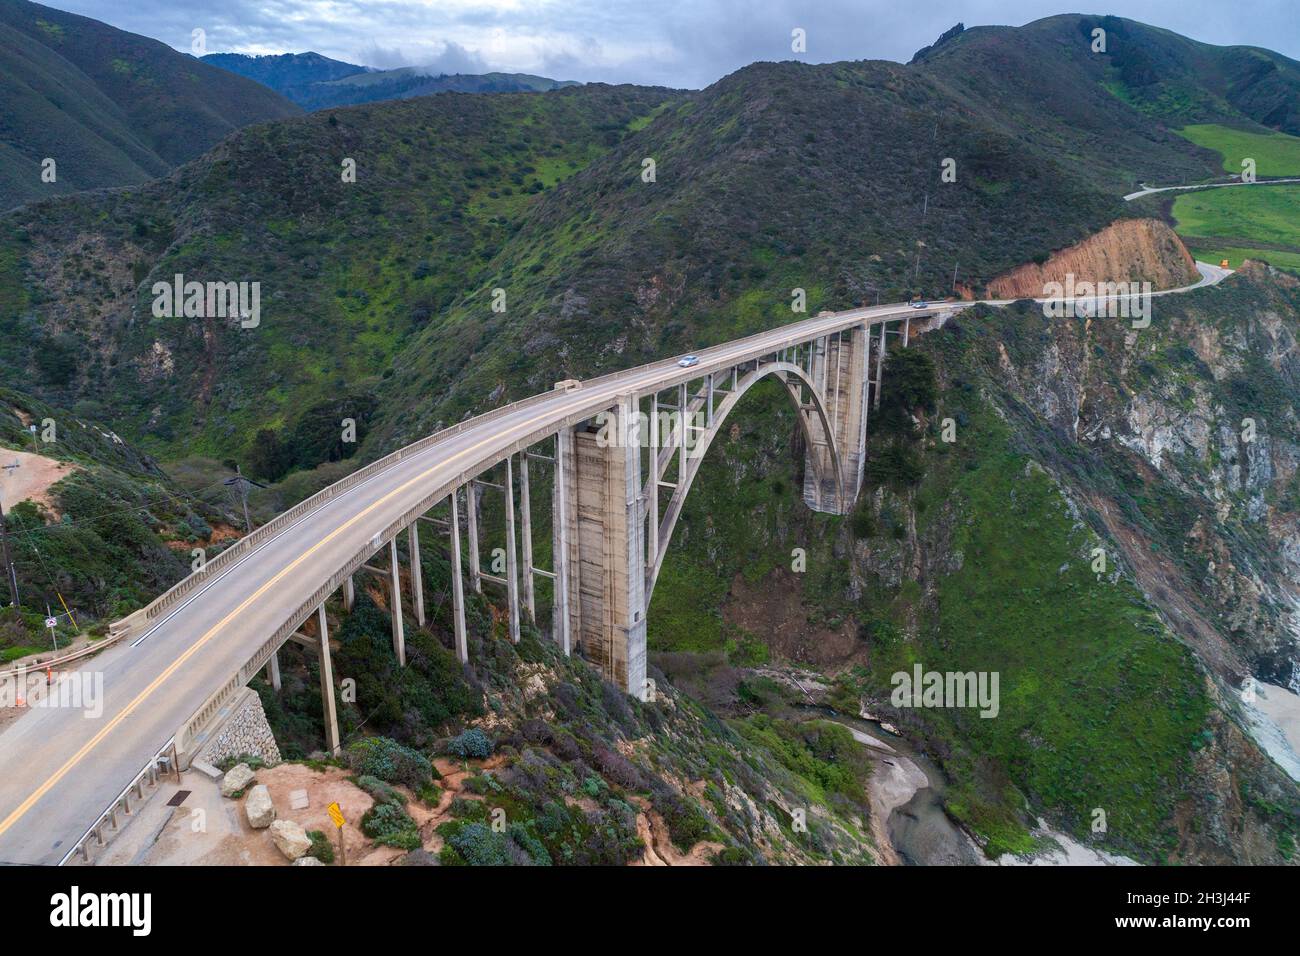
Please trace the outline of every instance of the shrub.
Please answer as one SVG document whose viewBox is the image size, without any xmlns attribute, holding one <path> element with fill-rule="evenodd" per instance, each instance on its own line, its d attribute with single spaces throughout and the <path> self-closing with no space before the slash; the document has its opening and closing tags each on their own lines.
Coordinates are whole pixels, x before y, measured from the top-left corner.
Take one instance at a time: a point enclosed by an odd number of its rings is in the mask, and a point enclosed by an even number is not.
<svg viewBox="0 0 1300 956">
<path fill-rule="evenodd" d="M 404 795 L 389 784 L 375 776 L 364 774 L 355 779 L 357 786 L 371 795 L 377 804 L 392 804 L 404 806 L 407 801 Z"/>
<path fill-rule="evenodd" d="M 507 853 L 505 836 L 492 831 L 489 827 L 479 822 L 473 822 L 460 827 L 450 834 L 446 845 L 454 849 L 463 862 L 472 866 L 499 866 L 508 865 L 510 861 Z"/>
<path fill-rule="evenodd" d="M 665 787 L 664 789 L 656 789 L 652 800 L 654 808 L 661 814 L 668 826 L 671 842 L 682 852 L 689 852 L 696 843 L 711 836 L 712 828 L 708 820 L 694 802 L 685 800 L 672 790 Z"/>
<path fill-rule="evenodd" d="M 433 766 L 425 756 L 386 737 L 374 737 L 361 739 L 349 747 L 348 760 L 350 768 L 359 774 L 375 777 L 385 782 L 405 785 L 415 790 L 427 786 L 433 778 Z"/>
<path fill-rule="evenodd" d="M 493 745 L 491 740 L 480 728 L 471 728 L 451 740 L 447 748 L 448 753 L 466 759 L 474 758 L 481 759 L 488 757 L 492 753 Z"/>
<path fill-rule="evenodd" d="M 314 830 L 306 833 L 311 840 L 311 847 L 306 855 L 316 858 L 326 865 L 334 863 L 334 853 L 333 846 L 328 837 L 322 831 Z"/>
<path fill-rule="evenodd" d="M 219 762 L 217 766 L 222 772 L 227 772 L 234 767 L 242 763 L 247 764 L 250 769 L 254 771 L 267 767 L 267 764 L 264 759 L 259 756 L 250 754 L 241 754 L 228 757 Z"/>
<path fill-rule="evenodd" d="M 454 818 L 481 822 L 487 819 L 488 809 L 486 802 L 479 800 L 469 800 L 458 797 L 453 800 L 448 809 L 449 814 Z"/>
<path fill-rule="evenodd" d="M 379 844 L 409 850 L 418 848 L 421 844 L 418 827 L 403 807 L 395 804 L 376 804 L 362 816 L 361 826 L 363 833 Z"/>
</svg>

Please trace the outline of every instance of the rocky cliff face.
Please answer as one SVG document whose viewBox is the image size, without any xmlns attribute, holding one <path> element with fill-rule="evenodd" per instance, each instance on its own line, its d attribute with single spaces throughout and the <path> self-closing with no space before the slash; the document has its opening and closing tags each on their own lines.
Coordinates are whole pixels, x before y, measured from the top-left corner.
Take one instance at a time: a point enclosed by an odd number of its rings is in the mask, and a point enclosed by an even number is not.
<svg viewBox="0 0 1300 956">
<path fill-rule="evenodd" d="M 1036 308 L 991 315 L 985 321 L 1002 323 L 995 338 L 961 350 L 933 336 L 924 344 L 941 348 L 946 392 L 970 385 L 971 360 L 986 348 L 984 395 L 1011 430 L 1010 443 L 1030 457 L 1026 472 L 1042 467 L 1079 532 L 1096 540 L 1075 545 L 1080 561 L 1098 545 L 1108 556 L 1099 580 L 1131 581 L 1164 625 L 1193 654 L 1204 692 L 1205 718 L 1191 738 L 1166 737 L 1165 743 L 1190 747 L 1191 765 L 1171 768 L 1161 785 L 1170 789 L 1173 830 L 1158 838 L 1168 859 L 1189 862 L 1263 862 L 1291 858 L 1296 826 L 1297 787 L 1281 767 L 1295 765 L 1286 754 L 1271 760 L 1244 691 L 1250 677 L 1300 690 L 1300 568 L 1297 532 L 1300 527 L 1300 348 L 1300 281 L 1262 265 L 1250 264 L 1222 287 L 1158 300 L 1151 327 L 1137 330 L 1123 320 L 1047 321 Z M 883 546 L 860 542 L 862 582 L 912 578 L 923 586 L 915 633 L 923 635 L 926 604 L 943 620 L 948 583 L 970 557 L 968 526 L 983 521 L 973 499 L 949 498 L 937 520 L 915 514 L 917 502 L 882 490 L 873 506 L 878 514 L 891 507 L 909 514 L 899 522 L 905 532 Z M 1150 683 L 1116 692 L 1142 694 L 1152 706 L 1171 706 L 1167 692 Z M 1031 564 L 1038 549 L 1019 537 L 1025 552 L 1017 582 L 1035 588 Z M 1027 492 L 1015 489 L 1002 522 L 1013 522 Z M 1036 800 L 1052 800 L 1031 775 L 1019 783 Z M 1038 730 L 1043 745 L 1069 746 Z M 1081 593 L 1065 599 L 1087 603 L 1099 599 Z M 1007 607 L 1001 627 L 1011 626 L 1015 612 Z M 1099 653 L 1084 640 L 1076 652 Z M 1082 636 L 1060 633 L 1068 644 Z M 949 639 L 970 640 L 954 629 Z"/>
<path fill-rule="evenodd" d="M 1156 289 L 1172 288 L 1190 284 L 1198 279 L 1194 259 L 1168 224 L 1155 219 L 1134 219 L 1115 222 L 1103 230 L 1072 246 L 1053 253 L 1045 262 L 1024 264 L 991 280 L 987 292 L 995 298 L 1043 297 L 1045 284 L 1053 282 L 1065 284 L 1067 275 L 1073 275 L 1075 282 L 1150 281 Z"/>
<path fill-rule="evenodd" d="M 1250 674 L 1299 689 L 1298 655 L 1300 592 L 1300 416 L 1300 355 L 1296 341 L 1300 281 L 1253 262 L 1223 287 L 1193 296 L 1158 299 L 1151 328 L 1137 331 L 1118 319 L 1054 324 L 1047 347 L 1015 360 L 1004 353 L 1000 372 L 1007 387 L 1066 441 L 1100 457 L 1120 486 L 1080 478 L 1077 487 L 1126 556 L 1148 596 L 1167 608 L 1179 629 L 1221 676 L 1237 680 Z"/>
</svg>

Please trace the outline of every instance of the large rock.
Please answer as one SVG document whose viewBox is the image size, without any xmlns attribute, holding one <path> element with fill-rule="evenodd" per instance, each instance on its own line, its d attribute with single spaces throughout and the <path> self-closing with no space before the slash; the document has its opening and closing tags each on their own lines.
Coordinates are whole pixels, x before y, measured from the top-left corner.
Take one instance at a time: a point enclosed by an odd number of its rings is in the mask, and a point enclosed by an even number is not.
<svg viewBox="0 0 1300 956">
<path fill-rule="evenodd" d="M 247 764 L 241 763 L 226 772 L 220 786 L 220 792 L 225 797 L 233 797 L 247 788 L 253 781 L 255 776 L 254 772 Z"/>
<path fill-rule="evenodd" d="M 288 860 L 295 861 L 304 856 L 311 847 L 311 840 L 301 826 L 293 821 L 283 820 L 277 820 L 270 824 L 269 831 L 272 839 L 275 844 Z"/>
<path fill-rule="evenodd" d="M 269 827 L 276 818 L 276 812 L 267 786 L 259 784 L 252 787 L 245 800 L 245 809 L 248 821 L 251 827 L 258 829 Z"/>
<path fill-rule="evenodd" d="M 304 856 L 295 860 L 292 865 L 295 866 L 323 866 L 324 864 L 320 860 L 315 857 L 309 856 Z"/>
</svg>

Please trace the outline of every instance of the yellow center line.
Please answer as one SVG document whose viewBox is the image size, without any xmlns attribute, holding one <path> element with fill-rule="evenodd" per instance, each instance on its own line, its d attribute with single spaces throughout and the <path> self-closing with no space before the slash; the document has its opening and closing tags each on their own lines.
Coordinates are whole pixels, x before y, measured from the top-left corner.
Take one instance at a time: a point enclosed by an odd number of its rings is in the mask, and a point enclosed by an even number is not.
<svg viewBox="0 0 1300 956">
<path fill-rule="evenodd" d="M 495 437 L 482 441 L 447 458 L 406 482 L 349 519 L 292 562 L 264 584 L 184 652 L 144 689 L 133 700 L 0 823 L 0 836 L 7 831 L 94 748 L 124 720 L 128 717 L 168 678 L 215 635 L 285 576 L 340 534 L 391 499 L 424 480 L 429 475 L 499 439 Z M 541 414 L 508 430 L 505 435 L 527 428 L 548 416 Z"/>
</svg>

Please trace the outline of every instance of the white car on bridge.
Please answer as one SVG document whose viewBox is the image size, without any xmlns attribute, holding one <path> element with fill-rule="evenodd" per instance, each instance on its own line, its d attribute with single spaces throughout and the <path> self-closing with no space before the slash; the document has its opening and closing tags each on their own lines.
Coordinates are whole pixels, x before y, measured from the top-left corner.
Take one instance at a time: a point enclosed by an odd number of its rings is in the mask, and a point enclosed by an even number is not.
<svg viewBox="0 0 1300 956">
<path fill-rule="evenodd" d="M 678 360 L 678 366 L 684 368 L 688 368 L 698 364 L 699 360 L 697 356 L 689 355 Z"/>
</svg>

